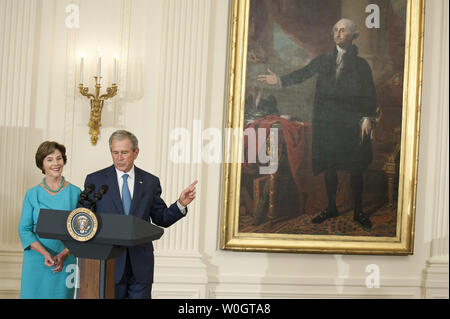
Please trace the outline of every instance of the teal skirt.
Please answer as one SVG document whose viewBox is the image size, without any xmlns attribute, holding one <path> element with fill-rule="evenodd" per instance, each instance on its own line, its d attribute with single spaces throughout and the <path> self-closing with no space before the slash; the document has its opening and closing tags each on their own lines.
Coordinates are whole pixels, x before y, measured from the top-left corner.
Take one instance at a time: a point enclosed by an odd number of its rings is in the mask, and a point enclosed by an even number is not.
<svg viewBox="0 0 450 319">
<path fill-rule="evenodd" d="M 66 258 L 62 272 L 55 273 L 51 270 L 55 267 L 47 267 L 44 263 L 44 257 L 39 253 L 30 249 L 26 249 L 24 252 L 22 270 L 21 293 L 20 298 L 25 299 L 73 299 L 74 297 L 76 279 L 75 281 L 76 258 L 72 255 Z M 53 256 L 56 255 L 53 251 L 49 251 Z"/>
</svg>

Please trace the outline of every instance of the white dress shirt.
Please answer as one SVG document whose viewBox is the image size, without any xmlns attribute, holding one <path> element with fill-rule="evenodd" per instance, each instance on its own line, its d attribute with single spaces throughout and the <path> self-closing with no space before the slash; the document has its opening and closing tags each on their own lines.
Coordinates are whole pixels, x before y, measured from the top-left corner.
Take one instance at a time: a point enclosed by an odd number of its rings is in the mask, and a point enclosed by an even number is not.
<svg viewBox="0 0 450 319">
<path fill-rule="evenodd" d="M 117 179 L 119 187 L 120 195 L 122 199 L 123 178 L 121 177 L 125 174 L 127 174 L 129 175 L 127 179 L 128 188 L 131 196 L 131 200 L 133 198 L 134 188 L 135 174 L 134 169 L 134 165 L 129 172 L 125 172 L 121 171 L 116 168 Z"/>
<path fill-rule="evenodd" d="M 133 199 L 134 189 L 135 180 L 135 176 L 134 165 L 129 172 L 125 172 L 121 171 L 116 168 L 117 181 L 118 181 L 120 196 L 122 200 L 122 194 L 123 180 L 122 176 L 125 174 L 129 175 L 127 179 L 128 188 L 131 196 L 131 199 Z M 181 205 L 177 199 L 177 205 L 181 213 L 185 215 L 186 213 L 186 206 Z"/>
<path fill-rule="evenodd" d="M 336 78 L 338 78 L 341 72 L 344 65 L 343 61 L 343 57 L 346 52 L 346 50 L 337 45 L 336 48 L 337 48 L 336 69 Z"/>
</svg>

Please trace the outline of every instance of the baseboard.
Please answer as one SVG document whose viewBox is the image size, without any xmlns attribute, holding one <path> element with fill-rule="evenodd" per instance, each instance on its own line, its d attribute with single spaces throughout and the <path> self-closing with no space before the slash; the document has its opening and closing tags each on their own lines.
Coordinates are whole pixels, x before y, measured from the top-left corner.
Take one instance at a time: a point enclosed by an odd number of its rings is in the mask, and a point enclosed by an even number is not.
<svg viewBox="0 0 450 319">
<path fill-rule="evenodd" d="M 337 278 L 325 277 L 300 277 L 274 276 L 263 278 L 256 276 L 227 275 L 209 279 L 207 298 L 230 299 L 311 299 L 319 298 L 332 299 L 362 299 L 366 298 L 375 299 L 403 299 L 420 298 L 421 294 L 421 278 L 395 279 L 397 278 L 382 278 L 378 288 L 371 288 L 366 286 L 366 278 L 352 278 L 341 280 Z"/>
<path fill-rule="evenodd" d="M 23 255 L 23 251 L 19 248 L 15 247 L 2 247 L 0 250 L 0 299 L 14 299 L 19 298 L 20 294 L 21 275 Z"/>
<path fill-rule="evenodd" d="M 202 299 L 207 298 L 218 299 L 260 299 L 347 298 L 380 298 L 385 299 L 394 298 L 398 299 L 421 298 L 449 298 L 449 286 L 448 282 L 449 272 L 448 258 L 431 259 L 427 261 L 422 278 L 381 278 L 379 288 L 373 288 L 367 287 L 365 277 L 358 278 L 312 277 L 290 276 L 276 276 L 220 275 L 207 273 L 207 268 L 199 255 L 191 255 L 164 254 L 156 256 L 155 265 L 155 282 L 153 286 L 153 299 Z M 0 250 L 0 298 L 7 299 L 19 297 L 21 276 L 22 250 L 8 250 Z"/>
<path fill-rule="evenodd" d="M 448 255 L 444 257 L 436 258 L 432 258 L 427 261 L 426 266 L 423 273 L 423 298 L 430 299 L 449 299 L 449 262 Z"/>
</svg>

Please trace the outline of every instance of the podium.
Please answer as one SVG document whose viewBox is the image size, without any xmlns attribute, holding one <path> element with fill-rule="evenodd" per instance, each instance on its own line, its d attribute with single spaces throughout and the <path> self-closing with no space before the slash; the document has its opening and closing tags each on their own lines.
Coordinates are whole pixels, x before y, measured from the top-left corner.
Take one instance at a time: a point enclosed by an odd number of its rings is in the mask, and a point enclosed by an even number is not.
<svg viewBox="0 0 450 319">
<path fill-rule="evenodd" d="M 81 271 L 80 286 L 78 298 L 83 299 L 99 298 L 100 299 L 110 299 L 114 298 L 114 259 L 118 257 L 129 247 L 140 245 L 159 239 L 164 233 L 163 229 L 137 217 L 117 214 L 106 214 L 96 213 L 95 216 L 97 220 L 95 236 L 89 240 L 83 241 L 76 240 L 69 232 L 68 227 L 70 211 L 41 209 L 36 228 L 36 233 L 42 238 L 61 240 L 73 255 L 82 259 L 81 266 Z"/>
</svg>

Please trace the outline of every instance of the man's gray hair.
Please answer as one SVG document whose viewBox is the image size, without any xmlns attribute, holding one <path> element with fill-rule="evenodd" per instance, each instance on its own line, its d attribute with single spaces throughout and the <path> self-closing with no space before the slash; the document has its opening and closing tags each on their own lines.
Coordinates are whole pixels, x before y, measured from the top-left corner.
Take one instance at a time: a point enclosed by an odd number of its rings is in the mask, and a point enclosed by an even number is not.
<svg viewBox="0 0 450 319">
<path fill-rule="evenodd" d="M 349 19 L 344 18 L 340 20 L 333 26 L 332 31 L 332 35 L 337 24 L 342 23 L 344 23 L 351 36 L 353 40 L 359 37 L 359 33 L 357 29 L 357 26 L 353 21 Z"/>
<path fill-rule="evenodd" d="M 132 145 L 132 149 L 134 153 L 138 148 L 138 140 L 136 136 L 132 133 L 128 131 L 124 130 L 118 130 L 113 133 L 112 134 L 109 139 L 109 146 L 111 151 L 112 149 L 112 141 L 115 140 L 123 140 L 127 138 L 131 141 Z"/>
</svg>

